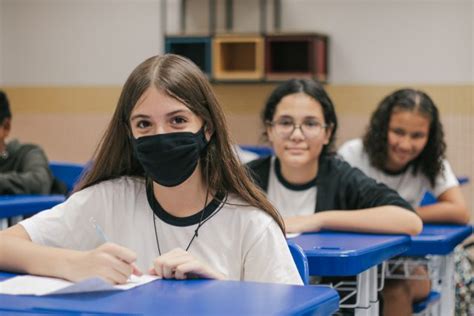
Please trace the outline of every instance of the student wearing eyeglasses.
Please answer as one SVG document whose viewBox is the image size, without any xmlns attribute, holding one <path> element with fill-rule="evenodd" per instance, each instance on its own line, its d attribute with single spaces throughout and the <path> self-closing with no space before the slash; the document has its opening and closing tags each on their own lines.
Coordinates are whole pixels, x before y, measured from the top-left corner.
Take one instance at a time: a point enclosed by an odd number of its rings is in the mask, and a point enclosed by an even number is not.
<svg viewBox="0 0 474 316">
<path fill-rule="evenodd" d="M 253 161 L 248 164 L 255 181 L 267 194 L 269 199 L 279 211 L 284 219 L 287 233 L 315 232 L 324 229 L 346 231 L 380 233 L 398 233 L 416 235 L 422 230 L 422 222 L 411 206 L 393 190 L 364 175 L 359 169 L 354 168 L 334 155 L 333 145 L 337 129 L 337 118 L 333 104 L 322 85 L 312 80 L 292 79 L 278 86 L 270 95 L 262 112 L 262 122 L 264 126 L 264 136 L 271 144 L 276 153 L 272 156 Z"/>
</svg>

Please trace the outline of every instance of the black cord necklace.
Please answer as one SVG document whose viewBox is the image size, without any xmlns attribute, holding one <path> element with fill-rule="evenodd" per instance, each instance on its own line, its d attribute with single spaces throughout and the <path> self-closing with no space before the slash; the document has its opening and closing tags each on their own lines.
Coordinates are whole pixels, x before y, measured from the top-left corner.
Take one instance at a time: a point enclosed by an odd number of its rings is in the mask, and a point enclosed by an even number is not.
<svg viewBox="0 0 474 316">
<path fill-rule="evenodd" d="M 208 200 L 209 190 L 209 186 L 206 191 L 206 196 L 204 205 L 203 209 L 201 213 L 200 219 L 198 224 L 190 241 L 184 251 L 188 251 L 190 247 L 193 242 L 198 236 L 199 229 L 209 220 L 221 210 L 225 204 L 227 199 L 227 195 L 226 194 L 217 209 L 209 216 L 203 222 L 204 215 L 206 208 Z M 156 214 L 152 212 L 153 216 L 153 220 L 155 236 L 158 252 L 161 257 L 161 250 L 158 235 L 156 224 Z"/>
</svg>

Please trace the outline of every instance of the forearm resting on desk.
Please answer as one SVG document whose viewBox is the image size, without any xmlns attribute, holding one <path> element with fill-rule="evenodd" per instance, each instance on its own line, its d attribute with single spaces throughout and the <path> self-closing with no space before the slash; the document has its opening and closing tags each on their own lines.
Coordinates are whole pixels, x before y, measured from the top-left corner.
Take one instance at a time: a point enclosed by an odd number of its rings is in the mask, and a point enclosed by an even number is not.
<svg viewBox="0 0 474 316">
<path fill-rule="evenodd" d="M 60 259 L 66 257 L 72 251 L 56 248 L 45 247 L 35 244 L 29 240 L 4 232 L 0 232 L 0 269 L 8 271 L 32 274 L 38 275 L 55 277 L 67 279 L 65 271 L 65 262 Z"/>
<path fill-rule="evenodd" d="M 447 202 L 439 202 L 437 203 L 417 208 L 417 212 L 422 219 L 426 223 L 449 223 L 465 225 L 469 223 L 470 218 L 468 209 L 464 206 L 451 203 Z"/>
<path fill-rule="evenodd" d="M 138 275 L 142 273 L 135 269 L 133 263 L 136 259 L 136 254 L 130 250 L 115 244 L 109 243 L 104 244 L 95 249 L 88 251 L 81 251 L 49 247 L 33 243 L 26 232 L 21 225 L 16 225 L 0 233 L 0 269 L 9 271 L 20 272 L 37 275 L 61 278 L 75 282 L 94 276 L 100 277 L 114 284 L 121 284 L 126 282 L 129 276 L 133 273 Z"/>
<path fill-rule="evenodd" d="M 377 233 L 402 234 L 416 235 L 421 232 L 422 226 L 422 220 L 414 213 L 406 210 L 397 206 L 383 206 L 373 208 L 360 210 L 342 211 L 337 210 L 331 211 L 324 211 L 309 215 L 285 218 L 286 232 L 295 233 L 318 231 L 322 229 L 343 231 Z"/>
<path fill-rule="evenodd" d="M 424 222 L 429 223 L 445 223 L 462 224 L 464 225 L 469 223 L 470 215 L 460 188 L 456 186 L 447 190 L 438 196 L 436 203 L 426 206 L 418 207 L 416 211 Z"/>
</svg>

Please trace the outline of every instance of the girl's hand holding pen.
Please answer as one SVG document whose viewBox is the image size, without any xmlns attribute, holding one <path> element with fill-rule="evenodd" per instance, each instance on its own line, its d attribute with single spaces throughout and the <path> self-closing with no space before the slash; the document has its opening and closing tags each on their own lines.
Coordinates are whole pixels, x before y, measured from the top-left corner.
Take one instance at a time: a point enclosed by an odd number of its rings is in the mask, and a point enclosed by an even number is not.
<svg viewBox="0 0 474 316">
<path fill-rule="evenodd" d="M 135 253 L 129 249 L 113 243 L 109 242 L 103 230 L 92 216 L 89 221 L 98 236 L 105 243 L 100 246 L 92 250 L 83 252 L 76 252 L 70 262 L 72 267 L 66 274 L 65 278 L 76 282 L 91 277 L 100 277 L 113 284 L 121 284 L 126 283 L 131 274 L 142 275 L 141 271 L 138 269 L 134 263 L 137 257 Z"/>
<path fill-rule="evenodd" d="M 134 264 L 137 258 L 136 254 L 129 249 L 113 243 L 108 242 L 90 251 L 76 252 L 70 258 L 70 268 L 66 273 L 66 279 L 76 282 L 91 277 L 100 277 L 113 284 L 121 284 L 126 283 L 131 274 L 140 275 L 142 274 Z"/>
</svg>

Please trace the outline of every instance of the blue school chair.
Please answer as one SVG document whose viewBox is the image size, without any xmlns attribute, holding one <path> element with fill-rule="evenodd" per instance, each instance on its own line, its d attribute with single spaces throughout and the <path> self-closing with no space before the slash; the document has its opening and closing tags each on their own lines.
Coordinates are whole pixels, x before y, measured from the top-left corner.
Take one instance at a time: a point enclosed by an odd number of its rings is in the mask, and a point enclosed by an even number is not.
<svg viewBox="0 0 474 316">
<path fill-rule="evenodd" d="M 423 299 L 423 300 L 413 304 L 413 315 L 419 316 L 426 315 L 426 316 L 431 315 L 438 315 L 439 313 L 440 312 L 435 309 L 439 307 L 440 296 L 441 297 L 440 293 L 435 291 L 431 291 L 427 298 Z"/>
<path fill-rule="evenodd" d="M 307 258 L 303 250 L 300 246 L 295 243 L 291 241 L 287 241 L 290 251 L 299 273 L 304 284 L 304 285 L 308 285 L 309 281 L 309 270 Z"/>
<path fill-rule="evenodd" d="M 273 154 L 273 150 L 271 147 L 263 146 L 242 145 L 241 146 L 240 144 L 240 148 L 257 154 L 261 157 L 269 156 Z"/>
<path fill-rule="evenodd" d="M 436 197 L 430 192 L 426 192 L 423 197 L 422 201 L 420 202 L 420 206 L 424 206 L 436 203 L 437 201 Z M 469 183 L 469 178 L 467 177 L 458 177 L 459 184 L 462 185 Z"/>
<path fill-rule="evenodd" d="M 78 181 L 85 167 L 83 164 L 72 163 L 66 162 L 50 162 L 49 165 L 50 169 L 52 172 L 53 176 L 60 180 L 66 185 L 68 193 L 72 191 L 75 185 Z"/>
</svg>

